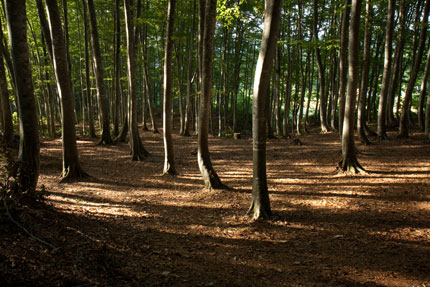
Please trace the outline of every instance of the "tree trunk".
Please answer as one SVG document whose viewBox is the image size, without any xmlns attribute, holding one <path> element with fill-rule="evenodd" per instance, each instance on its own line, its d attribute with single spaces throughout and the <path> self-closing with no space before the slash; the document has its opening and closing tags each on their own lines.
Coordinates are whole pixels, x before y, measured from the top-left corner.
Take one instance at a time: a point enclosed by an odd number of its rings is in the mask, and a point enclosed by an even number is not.
<svg viewBox="0 0 430 287">
<path fill-rule="evenodd" d="M 26 0 L 6 0 L 6 11 L 9 37 L 10 41 L 13 67 L 15 75 L 15 83 L 18 106 L 18 110 L 20 138 L 17 172 L 19 186 L 22 192 L 32 191 L 36 188 L 39 174 L 39 165 L 40 145 L 38 131 L 38 125 L 31 69 L 29 58 L 29 50 L 27 40 Z"/>
<path fill-rule="evenodd" d="M 325 134 L 329 130 L 327 122 L 327 98 L 325 92 L 325 84 L 324 69 L 322 61 L 321 54 L 319 46 L 318 33 L 318 0 L 313 0 L 313 4 L 314 8 L 313 13 L 313 34 L 316 42 L 315 51 L 317 61 L 319 77 L 320 87 L 320 110 L 321 132 Z"/>
<path fill-rule="evenodd" d="M 348 43 L 348 34 L 349 28 L 350 10 L 351 0 L 345 0 L 345 9 L 342 16 L 342 23 L 341 38 L 339 56 L 339 75 L 340 79 L 339 92 L 339 134 L 342 139 L 345 108 L 345 96 L 347 85 L 347 73 L 348 73 L 347 69 L 348 61 L 347 57 Z"/>
<path fill-rule="evenodd" d="M 392 49 L 392 41 L 394 21 L 395 0 L 389 0 L 388 7 L 388 15 L 385 33 L 385 47 L 384 68 L 381 91 L 380 96 L 378 114 L 378 127 L 377 131 L 379 140 L 387 139 L 386 128 L 386 114 L 387 98 L 391 75 Z"/>
<path fill-rule="evenodd" d="M 0 53 L 0 99 L 1 107 L 2 125 L 3 133 L 2 144 L 8 147 L 13 147 L 13 135 L 14 131 L 11 111 L 9 99 L 9 94 L 8 90 L 5 66 L 4 62 L 3 53 Z M 0 42 L 3 42 L 3 33 L 0 33 Z M 0 18 L 0 27 L 3 27 L 1 22 Z"/>
<path fill-rule="evenodd" d="M 87 7 L 86 1 L 82 0 L 83 11 L 84 29 L 85 54 L 85 62 L 86 96 L 88 103 L 88 108 L 89 130 L 89 134 L 92 139 L 96 137 L 94 122 L 93 105 L 91 89 L 90 74 L 90 69 L 89 46 L 89 35 L 88 31 L 89 31 Z"/>
<path fill-rule="evenodd" d="M 359 79 L 359 55 L 360 57 L 359 49 L 360 45 L 359 36 L 360 24 L 361 4 L 361 0 L 352 0 L 351 15 L 351 26 L 349 34 L 349 43 L 348 48 L 349 52 L 348 67 L 348 84 L 345 105 L 345 111 L 342 136 L 342 159 L 339 164 L 339 168 L 344 172 L 363 173 L 364 170 L 357 160 L 354 139 L 354 124 L 355 106 L 357 90 Z"/>
<path fill-rule="evenodd" d="M 169 0 L 168 5 L 166 29 L 166 34 L 164 64 L 163 100 L 163 130 L 164 148 L 165 154 L 163 174 L 177 175 L 177 172 L 175 166 L 173 142 L 172 139 L 172 85 L 173 80 L 172 69 L 172 50 L 173 42 L 172 38 L 174 30 L 175 13 L 176 5 L 176 0 Z"/>
<path fill-rule="evenodd" d="M 280 18 L 280 14 L 282 6 L 282 0 L 266 0 L 265 5 L 265 11 L 263 31 L 261 46 L 254 79 L 253 106 L 253 176 L 252 201 L 248 213 L 251 214 L 253 219 L 263 219 L 272 217 L 267 183 L 266 166 L 266 125 L 267 115 L 266 111 L 268 103 L 269 97 L 270 77 L 273 65 L 273 59 L 275 55 L 277 39 L 279 35 Z"/>
<path fill-rule="evenodd" d="M 204 28 L 202 40 L 200 44 L 202 52 L 201 69 L 201 78 L 202 90 L 200 102 L 200 109 L 198 119 L 198 152 L 197 157 L 200 170 L 206 187 L 210 189 L 216 189 L 225 188 L 214 169 L 211 162 L 208 145 L 208 139 L 209 117 L 211 103 L 212 89 L 213 46 L 216 18 L 216 0 L 200 0 L 200 18 L 204 23 Z"/>
<path fill-rule="evenodd" d="M 88 7 L 90 23 L 91 31 L 92 44 L 93 54 L 93 58 L 95 69 L 97 92 L 99 113 L 100 113 L 101 130 L 102 134 L 100 139 L 99 144 L 112 144 L 113 142 L 111 137 L 110 130 L 109 113 L 106 100 L 106 94 L 104 80 L 104 73 L 102 61 L 98 30 L 97 26 L 97 22 L 94 4 L 94 0 L 88 0 Z"/>
<path fill-rule="evenodd" d="M 124 9 L 126 25 L 127 58 L 128 90 L 129 90 L 128 95 L 129 98 L 128 103 L 128 123 L 130 139 L 129 138 L 129 143 L 131 151 L 132 161 L 142 161 L 146 156 L 145 151 L 141 142 L 137 125 L 137 104 L 136 95 L 137 91 L 136 84 L 136 68 L 135 45 L 134 17 L 132 12 L 133 6 L 133 0 L 129 0 L 124 2 Z"/>
<path fill-rule="evenodd" d="M 75 126 L 74 103 L 73 94 L 71 84 L 71 76 L 67 60 L 67 55 L 64 36 L 61 21 L 59 9 L 56 0 L 45 0 L 48 15 L 50 32 L 52 43 L 53 68 L 57 82 L 57 91 L 61 99 L 62 121 L 62 135 L 63 157 L 63 163 L 62 178 L 61 182 L 70 182 L 79 179 L 89 176 L 81 169 L 76 142 Z"/>
<path fill-rule="evenodd" d="M 413 90 L 415 86 L 420 68 L 424 51 L 426 39 L 427 27 L 429 13 L 430 7 L 430 0 L 426 0 L 424 10 L 423 19 L 421 24 L 421 28 L 419 41 L 418 48 L 412 67 L 410 74 L 410 78 L 405 95 L 400 121 L 399 133 L 398 137 L 403 138 L 407 138 L 409 135 L 408 131 L 409 121 L 408 117 L 411 103 Z"/>
<path fill-rule="evenodd" d="M 361 79 L 361 83 L 359 93 L 359 98 L 357 118 L 357 127 L 359 140 L 366 145 L 370 144 L 365 132 L 365 109 L 366 97 L 368 88 L 369 72 L 370 62 L 370 58 L 371 24 L 371 18 L 373 14 L 372 5 L 368 0 L 366 3 L 366 12 L 365 28 L 364 45 L 363 59 Z"/>
<path fill-rule="evenodd" d="M 425 120 L 424 109 L 425 95 L 427 91 L 429 75 L 430 75 L 430 51 L 429 49 L 427 56 L 426 64 L 423 76 L 421 85 L 419 101 L 418 114 L 418 122 L 420 130 L 424 131 L 425 127 Z"/>
</svg>

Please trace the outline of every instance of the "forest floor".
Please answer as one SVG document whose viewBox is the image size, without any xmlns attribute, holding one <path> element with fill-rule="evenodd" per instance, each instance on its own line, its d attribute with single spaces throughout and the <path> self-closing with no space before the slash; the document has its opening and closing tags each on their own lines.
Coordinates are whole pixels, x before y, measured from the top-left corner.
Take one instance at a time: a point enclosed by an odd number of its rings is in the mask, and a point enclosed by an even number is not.
<svg viewBox="0 0 430 287">
<path fill-rule="evenodd" d="M 179 176 L 162 176 L 164 154 L 162 135 L 142 131 L 143 143 L 152 156 L 142 162 L 131 162 L 128 144 L 96 146 L 94 140 L 81 136 L 78 145 L 82 166 L 93 178 L 87 181 L 70 184 L 59 184 L 61 165 L 61 139 L 43 139 L 41 145 L 41 172 L 39 182 L 50 194 L 47 199 L 48 208 L 38 209 L 23 208 L 24 212 L 11 212 L 13 217 L 39 238 L 54 244 L 54 250 L 32 239 L 8 220 L 1 208 L 0 227 L 0 286 L 391 286 L 430 286 L 430 147 L 421 133 L 412 133 L 409 139 L 397 140 L 394 132 L 388 135 L 392 139 L 369 146 L 357 145 L 359 161 L 369 172 L 362 175 L 337 174 L 336 166 L 341 156 L 337 133 L 319 134 L 316 128 L 311 134 L 300 137 L 303 146 L 294 145 L 292 140 L 272 139 L 268 141 L 267 167 L 271 204 L 275 217 L 269 221 L 251 221 L 246 214 L 251 198 L 252 174 L 252 139 L 210 138 L 210 151 L 215 170 L 230 190 L 204 190 L 196 160 L 196 137 L 173 136 Z"/>
</svg>

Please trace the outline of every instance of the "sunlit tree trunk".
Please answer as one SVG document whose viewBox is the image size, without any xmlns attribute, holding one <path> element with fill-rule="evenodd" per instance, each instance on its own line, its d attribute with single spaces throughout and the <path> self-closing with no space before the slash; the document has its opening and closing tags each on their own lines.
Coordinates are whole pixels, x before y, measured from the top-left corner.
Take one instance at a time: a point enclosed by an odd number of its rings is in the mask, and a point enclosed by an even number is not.
<svg viewBox="0 0 430 287">
<path fill-rule="evenodd" d="M 101 132 L 102 134 L 100 139 L 99 144 L 112 144 L 113 142 L 111 137 L 110 130 L 109 113 L 106 100 L 106 94 L 104 80 L 104 73 L 102 61 L 100 45 L 99 41 L 99 37 L 96 14 L 94 4 L 94 0 L 88 0 L 88 9 L 90 22 L 92 43 L 93 54 L 96 79 L 97 93 L 98 101 L 98 105 L 101 121 Z"/>
<path fill-rule="evenodd" d="M 50 32 L 52 43 L 53 68 L 57 82 L 57 91 L 60 97 L 62 113 L 62 137 L 63 159 L 62 182 L 69 182 L 89 176 L 81 169 L 76 142 L 74 103 L 73 94 L 71 84 L 71 76 L 67 61 L 67 55 L 64 37 L 58 5 L 56 0 L 45 0 L 48 16 Z"/>
<path fill-rule="evenodd" d="M 15 75 L 15 83 L 18 106 L 20 141 L 18 159 L 18 182 L 23 192 L 35 189 L 38 181 L 39 171 L 39 165 L 40 145 L 38 131 L 38 124 L 32 77 L 31 67 L 29 59 L 29 50 L 27 40 L 26 0 L 6 0 L 6 12 L 13 67 Z"/>
<path fill-rule="evenodd" d="M 395 0 L 389 0 L 388 5 L 388 15 L 385 33 L 385 46 L 384 67 L 381 92 L 380 95 L 378 114 L 378 126 L 377 131 L 379 140 L 383 140 L 387 138 L 386 129 L 386 114 L 387 98 L 391 75 L 392 49 L 392 41 L 394 21 Z"/>
<path fill-rule="evenodd" d="M 176 5 L 176 0 L 169 0 L 168 5 L 166 29 L 166 34 L 164 64 L 163 94 L 163 130 L 164 148 L 165 154 L 163 174 L 168 174 L 173 175 L 177 174 L 175 166 L 173 142 L 172 139 L 172 124 L 173 120 L 172 115 L 172 84 L 173 80 L 172 69 L 172 50 L 173 42 L 172 38 L 174 30 L 175 13 Z"/>
<path fill-rule="evenodd" d="M 427 26 L 430 7 L 430 0 L 426 0 L 423 17 L 422 21 L 419 41 L 418 48 L 410 73 L 410 77 L 405 95 L 400 121 L 399 134 L 398 136 L 401 138 L 407 138 L 409 135 L 408 129 L 409 123 L 409 112 L 412 99 L 412 95 L 418 76 L 422 61 L 426 40 L 426 36 L 428 27 Z"/>
<path fill-rule="evenodd" d="M 114 126 L 113 134 L 118 137 L 119 132 L 120 110 L 120 106 L 121 92 L 120 87 L 121 65 L 121 60 L 120 56 L 121 50 L 120 52 L 121 45 L 120 38 L 121 40 L 120 27 L 120 0 L 115 0 L 115 20 L 114 26 L 115 34 L 114 63 L 114 70 L 113 89 L 115 105 L 114 106 L 113 120 Z"/>
<path fill-rule="evenodd" d="M 266 0 L 265 5 L 265 11 L 263 31 L 261 46 L 254 79 L 253 106 L 253 176 L 252 201 L 248 213 L 255 219 L 263 219 L 272 217 L 267 183 L 266 166 L 266 139 L 267 135 L 266 126 L 267 115 L 266 111 L 269 99 L 269 94 L 270 78 L 273 65 L 273 59 L 275 55 L 277 39 L 279 35 L 280 18 L 280 14 L 282 6 L 282 0 Z"/>
<path fill-rule="evenodd" d="M 213 46 L 216 18 L 216 0 L 200 0 L 199 4 L 205 6 L 200 8 L 200 18 L 204 23 L 204 30 L 201 45 L 202 51 L 201 64 L 201 79 L 202 89 L 200 101 L 200 109 L 198 119 L 198 152 L 197 154 L 198 164 L 206 187 L 210 189 L 219 189 L 224 187 L 220 179 L 214 169 L 211 162 L 208 145 L 208 139 L 209 117 L 211 103 L 212 89 L 212 77 L 213 55 Z"/>
<path fill-rule="evenodd" d="M 351 25 L 349 35 L 349 43 L 348 48 L 349 52 L 348 67 L 348 84 L 345 105 L 345 111 L 342 136 L 342 159 L 339 164 L 339 168 L 343 171 L 347 171 L 355 173 L 362 173 L 364 170 L 357 160 L 354 139 L 354 129 L 355 107 L 357 90 L 359 79 L 359 59 L 360 55 L 359 50 L 360 43 L 359 39 L 361 4 L 361 0 L 352 0 L 351 13 Z"/>
</svg>

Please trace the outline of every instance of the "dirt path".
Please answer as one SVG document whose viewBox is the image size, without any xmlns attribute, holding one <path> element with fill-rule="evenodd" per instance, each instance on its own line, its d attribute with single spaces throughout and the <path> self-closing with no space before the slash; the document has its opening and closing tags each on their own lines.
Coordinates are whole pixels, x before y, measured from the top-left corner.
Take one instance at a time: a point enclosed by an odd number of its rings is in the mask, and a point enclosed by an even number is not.
<svg viewBox="0 0 430 287">
<path fill-rule="evenodd" d="M 249 204 L 252 179 L 251 139 L 241 140 L 210 138 L 212 161 L 223 182 L 234 190 L 209 192 L 203 189 L 195 157 L 196 138 L 174 137 L 179 177 L 161 176 L 164 155 L 161 135 L 144 132 L 143 137 L 144 145 L 153 155 L 144 162 L 131 162 L 127 143 L 111 146 L 95 146 L 89 138 L 81 137 L 78 143 L 83 168 L 96 179 L 74 184 L 58 184 L 61 161 L 61 140 L 44 140 L 41 147 L 41 182 L 51 194 L 49 200 L 54 208 L 46 213 L 35 211 L 21 221 L 30 225 L 37 234 L 58 247 L 50 251 L 9 225 L 0 237 L 0 286 L 294 286 L 430 286 L 430 147 L 419 133 L 407 140 L 391 140 L 367 147 L 358 146 L 360 163 L 371 173 L 357 176 L 336 175 L 335 164 L 341 158 L 337 134 L 313 134 L 302 137 L 303 146 L 295 146 L 289 141 L 274 139 L 268 143 L 268 180 L 275 220 L 267 222 L 250 222 L 245 214 Z"/>
</svg>

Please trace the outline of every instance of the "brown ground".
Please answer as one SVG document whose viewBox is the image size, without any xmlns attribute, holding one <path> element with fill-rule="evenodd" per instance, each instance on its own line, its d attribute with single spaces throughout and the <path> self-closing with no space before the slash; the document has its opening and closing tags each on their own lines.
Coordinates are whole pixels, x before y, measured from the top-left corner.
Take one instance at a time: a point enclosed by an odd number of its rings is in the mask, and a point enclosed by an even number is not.
<svg viewBox="0 0 430 287">
<path fill-rule="evenodd" d="M 359 160 L 370 173 L 365 175 L 348 176 L 336 174 L 335 166 L 341 155 L 337 133 L 321 134 L 315 131 L 310 135 L 301 137 L 304 146 L 294 146 L 291 141 L 275 139 L 268 142 L 268 177 L 272 208 L 276 216 L 273 221 L 253 222 L 245 216 L 251 197 L 252 168 L 250 139 L 210 138 L 210 149 L 214 166 L 225 184 L 234 190 L 209 192 L 203 189 L 194 153 L 197 137 L 185 138 L 175 135 L 176 160 L 180 176 L 161 176 L 164 154 L 161 134 L 143 133 L 145 147 L 153 155 L 144 162 L 131 162 L 128 145 L 96 146 L 92 140 L 81 136 L 78 144 L 83 168 L 96 179 L 73 184 L 58 184 L 61 165 L 61 140 L 42 140 L 40 181 L 51 194 L 48 199 L 53 208 L 45 211 L 29 210 L 16 218 L 36 235 L 57 247 L 52 250 L 28 237 L 4 217 L 0 217 L 0 286 L 422 286 L 430 286 L 430 146 L 424 142 L 422 134 L 413 134 L 410 139 L 401 141 L 394 139 L 367 147 L 359 145 Z"/>
</svg>

